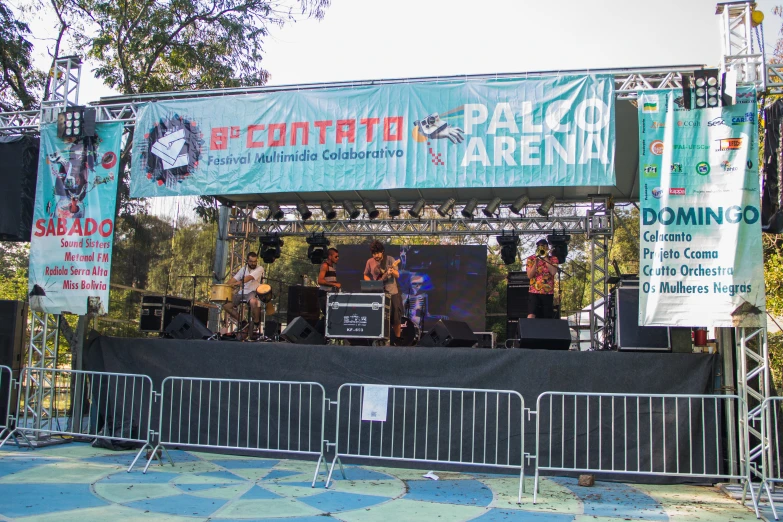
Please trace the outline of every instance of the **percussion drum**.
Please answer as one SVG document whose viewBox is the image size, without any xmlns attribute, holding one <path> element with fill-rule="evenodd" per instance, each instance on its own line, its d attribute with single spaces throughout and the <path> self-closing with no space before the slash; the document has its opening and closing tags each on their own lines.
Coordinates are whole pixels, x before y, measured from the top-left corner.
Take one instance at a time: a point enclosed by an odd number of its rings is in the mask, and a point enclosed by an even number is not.
<svg viewBox="0 0 783 522">
<path fill-rule="evenodd" d="M 260 284 L 256 289 L 256 293 L 261 302 L 267 303 L 271 301 L 273 297 L 272 293 L 272 289 L 270 285 L 266 284 Z"/>
<path fill-rule="evenodd" d="M 216 303 L 227 303 L 232 301 L 233 293 L 233 289 L 230 285 L 226 284 L 213 284 L 210 290 L 210 301 Z"/>
<path fill-rule="evenodd" d="M 409 317 L 401 317 L 401 336 L 398 344 L 404 346 L 416 346 L 420 338 L 420 329 Z"/>
<path fill-rule="evenodd" d="M 272 301 L 268 301 L 265 306 L 265 311 L 266 315 L 273 315 L 276 313 L 276 309 L 274 304 Z"/>
</svg>

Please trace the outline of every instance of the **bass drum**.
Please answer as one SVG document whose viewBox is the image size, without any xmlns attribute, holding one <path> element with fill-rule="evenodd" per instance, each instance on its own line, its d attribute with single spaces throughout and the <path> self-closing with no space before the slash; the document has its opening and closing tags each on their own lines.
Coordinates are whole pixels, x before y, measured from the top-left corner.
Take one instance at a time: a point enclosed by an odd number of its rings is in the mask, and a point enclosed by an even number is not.
<svg viewBox="0 0 783 522">
<path fill-rule="evenodd" d="M 419 327 L 408 317 L 401 317 L 401 338 L 395 343 L 399 346 L 416 346 L 420 338 L 421 332 Z"/>
</svg>

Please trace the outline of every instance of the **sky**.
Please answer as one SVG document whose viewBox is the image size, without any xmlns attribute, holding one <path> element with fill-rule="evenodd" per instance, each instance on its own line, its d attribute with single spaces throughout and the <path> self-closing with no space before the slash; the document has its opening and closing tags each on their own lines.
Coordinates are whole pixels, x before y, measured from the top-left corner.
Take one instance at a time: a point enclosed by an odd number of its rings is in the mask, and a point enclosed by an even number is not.
<svg viewBox="0 0 783 522">
<path fill-rule="evenodd" d="M 270 85 L 281 85 L 374 79 L 590 69 L 704 64 L 718 66 L 721 55 L 721 38 L 715 0 L 660 0 L 643 2 L 638 0 L 568 0 L 550 1 L 510 0 L 395 0 L 387 3 L 376 0 L 333 0 L 323 20 L 303 20 L 281 28 L 273 27 L 265 45 L 264 67 L 271 73 Z M 83 67 L 80 103 L 87 103 L 115 93 L 94 77 L 90 68 L 95 66 L 88 63 Z M 783 4 L 783 0 L 759 0 L 756 7 L 765 14 L 765 48 L 771 53 L 783 20 L 772 14 L 772 6 Z M 30 20 L 34 34 L 46 34 L 46 23 Z M 48 59 L 41 53 L 38 63 L 47 68 Z M 37 47 L 40 52 L 47 42 L 37 41 Z"/>
</svg>

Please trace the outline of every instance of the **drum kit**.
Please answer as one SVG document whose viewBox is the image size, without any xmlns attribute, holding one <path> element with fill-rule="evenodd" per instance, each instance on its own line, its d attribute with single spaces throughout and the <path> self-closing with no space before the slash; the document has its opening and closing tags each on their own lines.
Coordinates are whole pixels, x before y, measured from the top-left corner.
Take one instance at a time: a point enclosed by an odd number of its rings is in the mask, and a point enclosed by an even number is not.
<svg viewBox="0 0 783 522">
<path fill-rule="evenodd" d="M 220 330 L 222 335 L 233 336 L 240 340 L 245 340 L 250 339 L 252 333 L 248 333 L 249 325 L 253 323 L 250 320 L 250 307 L 247 301 L 240 301 L 237 314 L 241 317 L 248 315 L 248 321 L 237 322 L 227 314 L 222 313 L 225 305 L 232 302 L 235 292 L 239 288 L 228 284 L 213 284 L 210 289 L 210 295 L 209 300 L 217 306 L 219 311 L 221 324 Z M 274 301 L 277 297 L 269 284 L 260 284 L 256 289 L 257 298 L 264 304 L 263 309 L 265 316 L 275 315 L 276 311 L 276 307 Z M 259 340 L 266 340 L 262 335 Z"/>
</svg>

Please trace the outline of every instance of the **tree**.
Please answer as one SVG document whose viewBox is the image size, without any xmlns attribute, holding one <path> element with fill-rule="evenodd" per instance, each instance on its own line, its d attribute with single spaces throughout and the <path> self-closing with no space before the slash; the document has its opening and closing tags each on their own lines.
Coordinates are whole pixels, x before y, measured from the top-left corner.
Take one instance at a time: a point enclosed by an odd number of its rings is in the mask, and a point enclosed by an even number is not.
<svg viewBox="0 0 783 522">
<path fill-rule="evenodd" d="M 28 25 L 16 19 L 9 6 L 4 3 L 0 3 L 0 66 L 2 66 L 2 78 L 0 78 L 0 111 L 5 112 L 36 109 L 40 102 L 40 91 L 45 81 L 45 75 L 33 67 L 31 55 L 33 50 L 33 45 L 27 38 L 30 33 Z"/>
</svg>

